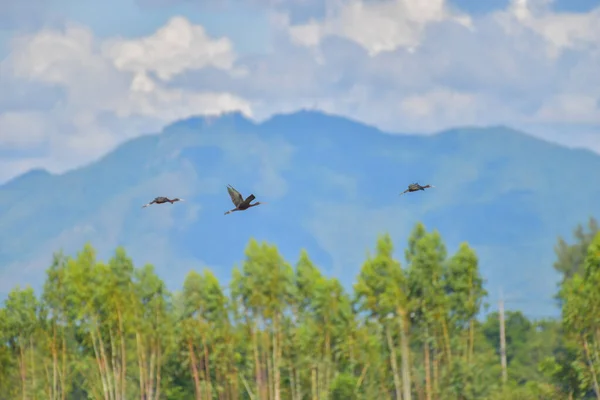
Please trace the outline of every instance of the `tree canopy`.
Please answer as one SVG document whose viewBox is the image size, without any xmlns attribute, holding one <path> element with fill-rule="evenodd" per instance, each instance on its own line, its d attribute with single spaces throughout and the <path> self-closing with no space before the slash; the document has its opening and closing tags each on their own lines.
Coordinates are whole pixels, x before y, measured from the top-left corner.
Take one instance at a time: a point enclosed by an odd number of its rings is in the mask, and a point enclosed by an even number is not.
<svg viewBox="0 0 600 400">
<path fill-rule="evenodd" d="M 55 254 L 41 295 L 28 288 L 14 287 L 0 309 L 0 399 L 188 399 L 311 400 L 394 399 L 398 400 L 487 399 L 565 399 L 600 398 L 600 233 L 578 235 L 574 245 L 558 244 L 558 269 L 566 274 L 558 294 L 562 308 L 562 320 L 531 320 L 518 311 L 508 311 L 505 316 L 508 381 L 503 383 L 499 347 L 501 330 L 497 311 L 477 320 L 487 295 L 476 252 L 464 242 L 450 255 L 439 233 L 416 224 L 404 253 L 404 263 L 394 258 L 394 245 L 389 235 L 381 235 L 362 266 L 350 292 L 337 279 L 324 275 L 303 250 L 294 265 L 284 259 L 275 245 L 249 240 L 242 264 L 234 268 L 227 288 L 209 270 L 189 272 L 180 290 L 171 293 L 152 265 L 136 266 L 122 247 L 106 262 L 97 259 L 94 248 L 89 244 L 73 257 Z"/>
</svg>

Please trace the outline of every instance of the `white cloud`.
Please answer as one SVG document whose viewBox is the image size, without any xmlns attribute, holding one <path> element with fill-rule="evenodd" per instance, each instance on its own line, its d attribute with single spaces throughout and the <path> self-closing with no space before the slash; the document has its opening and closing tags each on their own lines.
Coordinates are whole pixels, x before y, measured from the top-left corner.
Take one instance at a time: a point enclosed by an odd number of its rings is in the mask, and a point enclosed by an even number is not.
<svg viewBox="0 0 600 400">
<path fill-rule="evenodd" d="M 108 58 L 113 60 L 114 64 L 119 70 L 132 71 L 137 73 L 154 72 L 161 80 L 170 80 L 174 75 L 187 71 L 212 66 L 223 69 L 230 69 L 235 59 L 232 42 L 226 37 L 213 40 L 209 37 L 203 27 L 199 25 L 193 25 L 186 19 L 182 17 L 173 17 L 167 24 L 152 35 L 138 40 L 127 40 L 117 39 L 107 42 L 103 47 L 103 52 Z"/>
<path fill-rule="evenodd" d="M 385 51 L 392 51 L 400 47 L 406 47 L 412 49 L 420 44 L 425 29 L 429 23 L 445 21 L 453 21 L 466 26 L 470 26 L 471 20 L 468 16 L 452 12 L 448 9 L 445 0 L 418 1 L 414 0 L 393 0 L 369 2 L 365 2 L 358 0 L 349 0 L 338 5 L 335 10 L 331 10 L 332 16 L 319 23 L 313 20 L 308 23 L 290 27 L 290 34 L 295 42 L 310 46 L 316 46 L 325 36 L 334 35 L 347 38 L 363 46 L 368 52 L 372 56 Z"/>
<path fill-rule="evenodd" d="M 186 70 L 214 66 L 230 72 L 235 58 L 231 43 L 226 38 L 214 39 L 207 36 L 202 27 L 192 25 L 184 18 L 174 18 L 152 36 L 135 40 L 110 39 L 105 42 L 98 41 L 87 27 L 69 24 L 63 31 L 45 29 L 35 34 L 18 37 L 12 42 L 12 52 L 0 65 L 3 75 L 26 82 L 37 82 L 64 89 L 64 98 L 56 99 L 54 105 L 42 111 L 12 110 L 9 103 L 6 111 L 0 110 L 0 146 L 8 148 L 18 146 L 32 146 L 44 142 L 49 144 L 45 154 L 18 165 L 25 166 L 43 166 L 57 173 L 97 157 L 124 140 L 139 134 L 140 117 L 145 130 L 158 130 L 167 122 L 199 114 L 219 114 L 223 112 L 239 110 L 248 115 L 253 114 L 250 104 L 235 94 L 224 91 L 189 90 L 170 87 L 163 82 Z M 107 117 L 119 119 L 117 124 L 107 125 L 104 121 Z M 24 171 L 20 170 L 11 171 L 14 175 Z M 16 91 L 18 85 L 8 86 Z"/>
<path fill-rule="evenodd" d="M 501 12 L 496 15 L 497 20 L 504 28 L 506 33 L 510 35 L 518 35 L 521 29 L 528 29 L 543 37 L 546 41 L 546 51 L 549 57 L 556 58 L 565 50 L 573 49 L 583 51 L 597 48 L 600 40 L 600 7 L 587 13 L 556 13 L 550 8 L 552 0 L 512 0 L 506 12 Z"/>
<path fill-rule="evenodd" d="M 119 117 L 126 117 L 140 115 L 166 122 L 191 116 L 197 113 L 212 115 L 219 114 L 224 111 L 240 110 L 247 115 L 251 115 L 252 111 L 248 103 L 242 99 L 229 93 L 213 93 L 207 92 L 199 93 L 178 89 L 169 89 L 160 86 L 145 74 L 136 74 L 131 84 L 128 96 L 123 99 L 118 108 L 114 110 Z"/>
<path fill-rule="evenodd" d="M 535 119 L 544 122 L 562 122 L 581 123 L 596 124 L 600 125 L 599 98 L 589 95 L 564 94 L 554 96 L 547 100 L 538 111 L 535 116 Z"/>
<path fill-rule="evenodd" d="M 301 108 L 316 108 L 358 119 L 390 131 L 434 131 L 458 125 L 506 124 L 566 143 L 591 143 L 600 125 L 600 73 L 600 8 L 582 14 L 555 12 L 547 0 L 515 0 L 504 10 L 473 17 L 455 11 L 445 0 L 327 0 L 325 15 L 300 24 L 281 11 L 270 12 L 272 39 L 270 54 L 238 56 L 230 39 L 210 37 L 204 28 L 181 17 L 173 18 L 155 32 L 143 38 L 98 40 L 88 28 L 70 24 L 62 30 L 45 30 L 15 39 L 10 56 L 0 64 L 2 99 L 0 103 L 0 146 L 10 149 L 47 144 L 47 152 L 18 165 L 39 165 L 58 171 L 89 161 L 122 141 L 139 134 L 158 130 L 163 124 L 195 114 L 215 114 L 236 109 L 260 119 Z"/>
<path fill-rule="evenodd" d="M 340 2 L 336 8 L 331 8 L 323 20 L 294 25 L 281 16 L 277 20 L 278 26 L 286 26 L 293 43 L 313 49 L 314 62 L 320 71 L 337 67 L 339 74 L 347 74 L 354 84 L 352 88 L 328 98 L 325 93 L 319 103 L 333 105 L 328 111 L 350 115 L 392 130 L 437 130 L 464 124 L 507 124 L 519 127 L 527 125 L 535 133 L 547 133 L 547 128 L 537 130 L 534 123 L 545 124 L 550 122 L 600 125 L 600 74 L 594 73 L 600 61 L 600 7 L 586 13 L 565 13 L 552 11 L 550 0 L 513 0 L 507 9 L 473 18 L 458 13 L 450 8 L 445 1 L 421 2 L 414 0 L 396 0 L 366 1 L 350 0 Z M 355 50 L 352 58 L 339 57 L 335 52 L 344 52 L 340 42 L 333 44 L 336 38 L 343 38 L 361 47 L 367 53 L 361 57 Z M 354 98 L 360 104 L 349 107 Z"/>
<path fill-rule="evenodd" d="M 43 116 L 39 113 L 28 111 L 20 112 L 11 111 L 0 114 L 0 133 L 0 148 L 26 148 L 39 145 L 43 142 L 46 136 L 46 129 Z M 26 132 L 26 134 L 12 134 L 12 132 Z"/>
<path fill-rule="evenodd" d="M 473 112 L 476 105 L 476 99 L 474 95 L 446 90 L 439 90 L 435 89 L 430 92 L 423 94 L 409 96 L 402 100 L 400 106 L 401 111 L 410 117 L 424 120 L 428 120 L 442 116 L 448 118 L 455 118 L 462 121 L 473 119 Z"/>
</svg>

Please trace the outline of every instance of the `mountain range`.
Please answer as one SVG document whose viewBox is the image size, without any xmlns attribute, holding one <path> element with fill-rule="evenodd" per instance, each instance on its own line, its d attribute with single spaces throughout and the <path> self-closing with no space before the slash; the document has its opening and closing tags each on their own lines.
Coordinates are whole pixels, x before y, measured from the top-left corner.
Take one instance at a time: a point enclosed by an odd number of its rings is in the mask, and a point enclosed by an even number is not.
<svg viewBox="0 0 600 400">
<path fill-rule="evenodd" d="M 57 175 L 36 168 L 0 186 L 0 297 L 18 284 L 40 287 L 55 251 L 73 254 L 89 241 L 104 260 L 122 244 L 136 263 L 152 263 L 171 288 L 179 288 L 189 269 L 210 267 L 225 285 L 235 264 L 244 261 L 244 249 L 250 237 L 274 243 L 293 265 L 303 247 L 326 274 L 336 276 L 349 288 L 379 233 L 389 232 L 395 242 L 397 257 L 402 261 L 408 235 L 417 222 L 422 221 L 428 230 L 439 229 L 451 254 L 465 240 L 477 251 L 491 301 L 496 301 L 500 287 L 507 298 L 507 306 L 524 310 L 530 316 L 551 316 L 559 313 L 552 300 L 558 278 L 552 266 L 557 235 L 568 237 L 575 226 L 600 213 L 600 155 L 586 150 L 566 148 L 503 126 L 457 128 L 430 135 L 391 134 L 358 122 L 314 111 L 299 111 L 256 123 L 235 112 L 212 118 L 194 117 L 167 125 L 161 133 L 144 135 L 127 142 L 91 164 Z M 223 213 L 232 207 L 226 188 L 227 183 L 267 204 L 224 217 Z M 157 196 L 182 197 L 186 202 L 140 207 Z M 410 183 L 433 184 L 435 188 L 398 197 L 399 193 Z"/>
</svg>

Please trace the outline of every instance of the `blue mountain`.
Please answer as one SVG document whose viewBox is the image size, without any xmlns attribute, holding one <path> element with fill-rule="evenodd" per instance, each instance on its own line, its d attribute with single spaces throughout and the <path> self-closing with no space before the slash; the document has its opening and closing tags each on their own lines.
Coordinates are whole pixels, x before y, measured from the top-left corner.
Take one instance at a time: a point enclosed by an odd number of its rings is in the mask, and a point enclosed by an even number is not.
<svg viewBox="0 0 600 400">
<path fill-rule="evenodd" d="M 558 277 L 552 268 L 557 235 L 569 236 L 575 225 L 600 214 L 600 156 L 589 151 L 564 148 L 503 126 L 453 129 L 433 135 L 390 134 L 351 120 L 308 110 L 290 114 L 278 115 L 258 125 L 235 112 L 216 118 L 192 118 L 173 123 L 158 134 L 142 136 L 128 142 L 89 165 L 58 175 L 35 169 L 0 186 L 0 295 L 4 296 L 15 284 L 40 286 L 55 250 L 73 254 L 89 241 L 103 258 L 109 257 L 116 247 L 122 244 L 137 263 L 152 262 L 170 287 L 178 288 L 189 269 L 209 266 L 225 284 L 233 265 L 244 260 L 243 250 L 250 237 L 275 243 L 292 264 L 303 247 L 326 273 L 338 277 L 350 288 L 369 249 L 373 248 L 378 233 L 389 232 L 395 241 L 397 257 L 402 260 L 408 234 L 418 221 L 441 232 L 451 253 L 465 240 L 477 250 L 492 302 L 501 288 L 509 300 L 507 307 L 520 308 L 533 317 L 558 314 L 552 300 Z M 229 183 L 245 195 L 251 194 L 268 203 L 244 212 L 222 215 L 232 206 L 225 187 Z M 156 196 L 182 197 L 186 202 L 140 208 Z M 436 185 L 432 190 L 398 196 L 411 182 Z"/>
</svg>

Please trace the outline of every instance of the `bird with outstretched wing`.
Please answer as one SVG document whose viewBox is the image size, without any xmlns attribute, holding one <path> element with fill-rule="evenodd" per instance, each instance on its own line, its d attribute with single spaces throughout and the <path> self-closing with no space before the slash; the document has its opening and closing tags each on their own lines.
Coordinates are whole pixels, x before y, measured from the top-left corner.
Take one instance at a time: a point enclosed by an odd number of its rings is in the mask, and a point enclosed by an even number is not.
<svg viewBox="0 0 600 400">
<path fill-rule="evenodd" d="M 238 207 L 242 204 L 244 200 L 242 195 L 234 188 L 230 185 L 228 185 L 227 188 L 228 192 L 233 203 L 236 207 Z"/>
<path fill-rule="evenodd" d="M 237 190 L 230 185 L 228 185 L 227 188 L 229 194 L 232 201 L 235 206 L 235 208 L 226 212 L 225 211 L 225 215 L 235 211 L 242 211 L 247 209 L 265 203 L 258 202 L 251 204 L 249 203 L 255 199 L 255 195 L 251 194 L 245 199 L 243 197 Z"/>
</svg>

